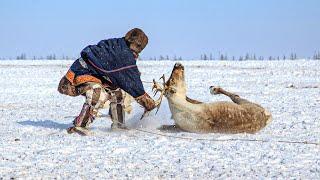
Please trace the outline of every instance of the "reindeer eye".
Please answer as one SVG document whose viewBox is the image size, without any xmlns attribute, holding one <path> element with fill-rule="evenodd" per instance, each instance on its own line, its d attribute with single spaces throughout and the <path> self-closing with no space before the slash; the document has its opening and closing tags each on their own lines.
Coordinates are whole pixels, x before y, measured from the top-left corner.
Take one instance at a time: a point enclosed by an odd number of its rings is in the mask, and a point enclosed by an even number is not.
<svg viewBox="0 0 320 180">
<path fill-rule="evenodd" d="M 177 92 L 173 89 L 170 89 L 170 93 L 172 93 L 172 94 Z"/>
</svg>

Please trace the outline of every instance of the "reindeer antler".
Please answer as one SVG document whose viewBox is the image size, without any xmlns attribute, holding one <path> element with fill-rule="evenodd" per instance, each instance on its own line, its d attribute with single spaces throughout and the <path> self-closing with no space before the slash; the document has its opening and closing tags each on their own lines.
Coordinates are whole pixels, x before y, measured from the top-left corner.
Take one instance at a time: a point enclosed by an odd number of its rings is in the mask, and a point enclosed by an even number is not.
<svg viewBox="0 0 320 180">
<path fill-rule="evenodd" d="M 165 78 L 164 73 L 161 78 L 159 80 L 163 79 L 161 80 L 163 80 L 162 89 L 161 86 L 153 79 L 154 86 L 153 84 L 152 90 L 154 90 L 155 88 L 154 96 L 159 92 L 161 92 L 160 96 L 158 100 L 156 100 L 156 106 L 157 108 L 156 115 L 159 109 L 164 95 L 166 88 L 165 82 Z"/>
<path fill-rule="evenodd" d="M 164 73 L 161 78 L 159 80 L 163 79 L 163 83 L 162 86 L 164 87 L 161 87 L 161 85 L 153 79 L 153 82 L 152 91 L 154 91 L 154 96 L 159 92 L 161 92 L 160 97 L 155 102 L 157 110 L 156 111 L 156 115 L 160 107 L 165 91 L 166 87 L 165 82 L 165 78 Z M 149 113 L 150 112 L 145 110 L 141 118 L 142 119 L 149 114 Z"/>
</svg>

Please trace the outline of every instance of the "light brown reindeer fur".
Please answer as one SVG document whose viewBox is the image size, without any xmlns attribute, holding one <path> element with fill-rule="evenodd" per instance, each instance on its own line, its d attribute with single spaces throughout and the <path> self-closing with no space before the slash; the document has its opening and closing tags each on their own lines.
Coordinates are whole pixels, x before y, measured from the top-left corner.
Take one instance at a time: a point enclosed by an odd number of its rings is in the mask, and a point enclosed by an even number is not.
<svg viewBox="0 0 320 180">
<path fill-rule="evenodd" d="M 211 87 L 211 93 L 216 94 L 223 94 L 229 96 L 233 102 L 226 102 L 222 101 L 220 102 L 204 103 L 191 99 L 186 96 L 186 86 L 184 76 L 184 67 L 178 63 L 174 67 L 171 76 L 165 85 L 163 91 L 168 100 L 173 119 L 174 119 L 176 127 L 185 131 L 199 133 L 254 133 L 264 128 L 271 119 L 271 114 L 259 105 L 239 97 L 238 95 L 230 93 L 220 88 Z"/>
</svg>

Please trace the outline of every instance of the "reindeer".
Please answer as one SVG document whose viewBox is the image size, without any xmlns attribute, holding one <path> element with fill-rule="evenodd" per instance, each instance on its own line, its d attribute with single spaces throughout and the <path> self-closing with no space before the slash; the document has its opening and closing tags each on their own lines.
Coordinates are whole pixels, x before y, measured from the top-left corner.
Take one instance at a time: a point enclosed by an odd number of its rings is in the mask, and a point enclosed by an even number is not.
<svg viewBox="0 0 320 180">
<path fill-rule="evenodd" d="M 170 77 L 166 83 L 164 76 L 162 76 L 163 82 L 162 86 L 154 80 L 153 90 L 157 93 L 161 92 L 159 99 L 161 100 L 164 95 L 167 98 L 175 125 L 171 126 L 163 126 L 164 129 L 175 128 L 185 131 L 197 133 L 254 133 L 265 127 L 271 120 L 271 114 L 261 106 L 239 97 L 238 95 L 228 92 L 221 88 L 212 86 L 210 88 L 211 95 L 222 94 L 227 96 L 234 102 L 226 102 L 224 101 L 208 103 L 204 103 L 190 98 L 186 96 L 186 86 L 184 72 L 184 67 L 181 63 L 176 63 L 173 69 Z M 159 109 L 161 101 L 157 104 Z"/>
</svg>

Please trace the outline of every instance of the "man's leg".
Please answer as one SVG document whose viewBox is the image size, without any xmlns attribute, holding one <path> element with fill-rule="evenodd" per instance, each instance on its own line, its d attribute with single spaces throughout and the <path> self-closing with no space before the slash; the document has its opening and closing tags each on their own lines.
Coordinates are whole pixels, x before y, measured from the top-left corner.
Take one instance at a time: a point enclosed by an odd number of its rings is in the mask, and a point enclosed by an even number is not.
<svg viewBox="0 0 320 180">
<path fill-rule="evenodd" d="M 82 89 L 86 89 L 85 94 L 86 100 L 79 115 L 77 116 L 73 122 L 74 126 L 88 128 L 89 124 L 91 124 L 94 120 L 98 113 L 98 111 L 105 103 L 108 100 L 110 96 L 100 84 L 96 83 L 87 83 L 78 88 Z"/>
<path fill-rule="evenodd" d="M 125 118 L 123 93 L 122 93 L 121 89 L 117 89 L 117 90 L 110 91 L 111 96 L 110 100 L 110 104 L 109 115 L 111 116 L 112 122 L 111 129 L 125 128 Z"/>
</svg>

